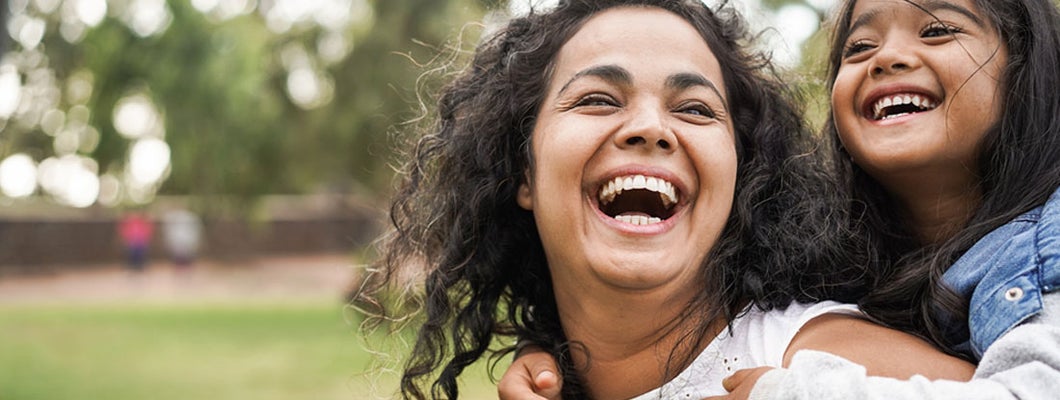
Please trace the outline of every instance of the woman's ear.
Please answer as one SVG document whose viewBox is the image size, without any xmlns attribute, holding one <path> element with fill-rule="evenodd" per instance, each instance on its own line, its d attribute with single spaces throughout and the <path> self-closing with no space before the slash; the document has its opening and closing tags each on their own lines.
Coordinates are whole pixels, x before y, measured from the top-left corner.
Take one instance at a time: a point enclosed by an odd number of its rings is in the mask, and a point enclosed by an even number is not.
<svg viewBox="0 0 1060 400">
<path fill-rule="evenodd" d="M 528 182 L 530 179 L 529 174 L 524 174 L 524 178 L 523 183 L 520 184 L 517 195 L 517 202 L 519 206 L 529 211 L 533 211 L 533 195 L 532 190 Z"/>
</svg>

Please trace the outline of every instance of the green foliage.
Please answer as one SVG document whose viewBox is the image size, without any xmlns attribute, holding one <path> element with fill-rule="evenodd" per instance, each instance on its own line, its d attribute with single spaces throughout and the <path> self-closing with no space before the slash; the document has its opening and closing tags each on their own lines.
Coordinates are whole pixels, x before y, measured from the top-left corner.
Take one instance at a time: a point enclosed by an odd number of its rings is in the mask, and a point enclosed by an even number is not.
<svg viewBox="0 0 1060 400">
<path fill-rule="evenodd" d="M 389 137 L 400 124 L 420 114 L 414 88 L 426 67 L 416 64 L 446 52 L 447 42 L 458 35 L 460 27 L 452 21 L 481 21 L 490 0 L 398 0 L 376 1 L 354 0 L 367 14 L 354 10 L 351 22 L 339 31 L 311 21 L 296 23 L 287 30 L 270 29 L 263 12 L 256 11 L 226 19 L 205 15 L 186 1 L 166 2 L 172 18 L 164 33 L 142 38 L 113 13 L 72 44 L 59 33 L 60 11 L 45 14 L 31 5 L 22 14 L 48 21 L 48 28 L 40 46 L 45 65 L 22 68 L 23 81 L 32 73 L 30 68 L 46 67 L 55 72 L 56 88 L 63 90 L 67 78 L 81 71 L 92 75 L 89 124 L 100 132 L 99 145 L 81 154 L 96 160 L 100 172 L 122 177 L 133 141 L 118 134 L 112 119 L 117 102 L 132 93 L 145 93 L 164 116 L 165 140 L 171 151 L 171 168 L 160 189 L 161 194 L 218 196 L 234 200 L 233 209 L 260 195 L 358 191 L 367 195 L 385 191 L 393 175 L 389 166 L 395 145 Z M 17 152 L 31 153 L 37 162 L 56 154 L 51 139 L 30 117 L 20 125 L 6 122 L 0 145 L 0 157 Z M 294 101 L 288 90 L 288 76 L 298 65 L 310 67 L 323 81 L 326 100 L 309 106 Z M 320 54 L 319 43 L 329 35 L 340 37 L 350 50 L 340 59 L 328 59 Z M 63 95 L 55 108 L 65 111 L 74 105 Z M 124 2 L 110 2 L 111 7 L 123 7 Z M 292 50 L 302 58 L 292 62 Z"/>
</svg>

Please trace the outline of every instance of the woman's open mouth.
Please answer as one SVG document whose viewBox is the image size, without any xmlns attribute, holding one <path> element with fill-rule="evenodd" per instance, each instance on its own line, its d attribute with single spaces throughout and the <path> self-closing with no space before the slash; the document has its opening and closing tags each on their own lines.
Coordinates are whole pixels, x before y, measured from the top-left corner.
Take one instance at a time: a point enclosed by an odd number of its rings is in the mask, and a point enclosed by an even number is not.
<svg viewBox="0 0 1060 400">
<path fill-rule="evenodd" d="M 660 223 L 675 215 L 675 208 L 679 201 L 679 194 L 675 186 L 670 182 L 662 178 L 640 175 L 627 175 L 614 178 L 602 185 L 597 196 L 599 210 L 605 214 L 619 221 L 635 225 L 648 225 Z"/>
</svg>

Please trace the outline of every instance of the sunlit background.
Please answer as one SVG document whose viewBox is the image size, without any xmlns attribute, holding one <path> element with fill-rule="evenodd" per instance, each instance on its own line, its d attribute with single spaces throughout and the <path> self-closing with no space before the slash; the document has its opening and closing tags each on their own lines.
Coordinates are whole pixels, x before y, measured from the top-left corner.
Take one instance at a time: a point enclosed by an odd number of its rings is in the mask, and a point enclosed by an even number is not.
<svg viewBox="0 0 1060 400">
<path fill-rule="evenodd" d="M 386 189 L 390 171 L 389 133 L 416 115 L 416 79 L 433 56 L 453 48 L 470 49 L 483 29 L 464 29 L 465 22 L 489 25 L 536 7 L 550 7 L 556 0 L 514 1 L 503 7 L 490 1 L 250 0 L 9 0 L 6 30 L 11 43 L 0 61 L 0 189 L 7 205 L 18 198 L 52 202 L 71 207 L 118 207 L 150 203 L 159 194 L 248 196 L 340 190 L 362 190 L 374 193 Z M 816 32 L 833 0 L 783 1 L 750 0 L 733 2 L 764 33 L 764 44 L 774 49 L 775 59 L 784 66 L 799 66 L 802 44 Z"/>
<path fill-rule="evenodd" d="M 357 286 L 359 269 L 372 258 L 370 243 L 378 236 L 404 136 L 421 125 L 440 83 L 457 71 L 482 37 L 511 16 L 554 6 L 555 0 L 2 0 L 4 18 L 0 62 L 0 399 L 106 398 L 111 399 L 324 399 L 392 397 L 394 363 L 377 362 L 387 350 L 362 346 L 355 316 L 342 307 L 344 295 Z M 820 94 L 822 32 L 834 0 L 733 0 L 733 4 L 762 35 L 760 44 L 798 85 Z M 123 218 L 141 215 L 156 226 L 145 269 L 127 272 Z M 181 270 L 167 229 L 174 214 L 202 229 L 202 244 L 192 267 Z M 482 368 L 474 368 L 469 398 L 492 397 L 493 389 Z M 390 371 L 389 377 L 361 379 L 364 371 Z M 818 98 L 809 105 L 811 116 L 823 109 Z"/>
</svg>

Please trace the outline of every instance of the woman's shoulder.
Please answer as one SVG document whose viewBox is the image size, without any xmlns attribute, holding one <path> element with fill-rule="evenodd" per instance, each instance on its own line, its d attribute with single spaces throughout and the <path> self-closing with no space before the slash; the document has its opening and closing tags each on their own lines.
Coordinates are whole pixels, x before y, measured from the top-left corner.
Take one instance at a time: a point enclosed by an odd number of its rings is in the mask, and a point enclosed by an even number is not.
<svg viewBox="0 0 1060 400">
<path fill-rule="evenodd" d="M 826 300 L 824 301 L 807 303 L 793 302 L 786 306 L 764 310 L 754 306 L 749 306 L 732 324 L 732 333 L 737 334 L 748 332 L 781 332 L 796 331 L 812 319 L 825 314 L 839 314 L 857 317 L 864 317 L 856 305 Z"/>
<path fill-rule="evenodd" d="M 823 315 L 841 315 L 854 318 L 863 318 L 862 314 L 856 305 L 840 303 L 832 301 L 823 301 L 812 303 L 792 302 L 788 307 L 765 310 L 752 306 L 733 322 L 731 329 L 721 335 L 718 345 L 733 348 L 746 349 L 748 356 L 762 365 L 779 366 L 786 350 L 791 341 L 808 322 Z"/>
</svg>

